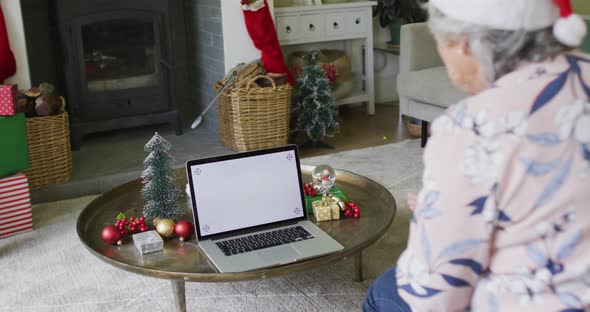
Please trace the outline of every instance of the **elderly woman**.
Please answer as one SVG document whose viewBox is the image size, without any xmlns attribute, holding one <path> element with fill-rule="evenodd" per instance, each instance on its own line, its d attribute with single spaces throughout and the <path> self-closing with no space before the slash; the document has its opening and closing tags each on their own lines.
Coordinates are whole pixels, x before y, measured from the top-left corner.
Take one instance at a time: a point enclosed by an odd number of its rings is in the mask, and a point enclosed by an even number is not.
<svg viewBox="0 0 590 312">
<path fill-rule="evenodd" d="M 450 109 L 433 123 L 431 138 L 424 153 L 423 187 L 418 195 L 411 225 L 409 242 L 396 267 L 384 273 L 369 289 L 364 306 L 365 311 L 583 311 L 590 306 L 590 56 L 575 50 L 587 33 L 581 17 L 573 15 L 569 1 L 534 0 L 431 0 L 429 6 L 429 25 L 438 43 L 438 49 L 453 82 L 471 96 Z"/>
</svg>

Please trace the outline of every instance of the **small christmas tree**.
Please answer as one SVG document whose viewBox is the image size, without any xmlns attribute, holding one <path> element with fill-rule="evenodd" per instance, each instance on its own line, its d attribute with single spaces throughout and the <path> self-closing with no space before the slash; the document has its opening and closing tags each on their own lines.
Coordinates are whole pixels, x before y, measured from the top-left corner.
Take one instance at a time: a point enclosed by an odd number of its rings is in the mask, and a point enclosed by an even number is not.
<svg viewBox="0 0 590 312">
<path fill-rule="evenodd" d="M 144 148 L 149 154 L 144 161 L 144 165 L 146 168 L 142 174 L 142 176 L 144 186 L 142 190 L 143 196 L 146 202 L 143 211 L 145 218 L 150 219 L 160 218 L 163 219 L 177 219 L 180 215 L 181 211 L 177 203 L 180 193 L 174 181 L 175 175 L 171 165 L 172 161 L 172 157 L 168 152 L 171 148 L 170 143 L 163 138 L 156 132 Z"/>
<path fill-rule="evenodd" d="M 297 79 L 292 98 L 291 121 L 292 132 L 305 131 L 310 140 L 306 145 L 329 147 L 320 141 L 324 138 L 333 136 L 338 128 L 337 115 L 337 111 L 333 106 L 334 99 L 329 79 L 325 75 L 325 71 L 317 63 L 317 59 L 319 54 L 319 50 L 311 50 L 305 57 L 308 63 L 303 69 L 301 76 Z"/>
</svg>

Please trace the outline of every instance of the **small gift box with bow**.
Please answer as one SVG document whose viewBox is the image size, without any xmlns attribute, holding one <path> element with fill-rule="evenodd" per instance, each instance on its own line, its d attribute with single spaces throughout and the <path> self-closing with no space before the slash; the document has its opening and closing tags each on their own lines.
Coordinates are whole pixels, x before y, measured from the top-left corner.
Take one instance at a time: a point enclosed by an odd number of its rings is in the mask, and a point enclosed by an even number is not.
<svg viewBox="0 0 590 312">
<path fill-rule="evenodd" d="M 338 203 L 341 207 L 341 211 L 345 210 L 345 206 L 344 205 L 348 200 L 348 199 L 345 194 L 341 191 L 341 189 L 336 186 L 334 186 L 330 191 L 327 196 L 333 199 L 335 197 L 339 198 Z M 321 195 L 316 194 L 315 196 L 308 195 L 308 193 L 306 193 L 305 198 L 308 215 L 313 215 L 314 213 L 313 202 L 321 200 L 323 195 L 319 194 Z"/>
<path fill-rule="evenodd" d="M 314 215 L 317 221 L 322 221 L 335 220 L 340 219 L 340 207 L 337 201 L 331 199 L 326 196 L 324 196 L 321 200 L 317 200 L 312 203 Z"/>
</svg>

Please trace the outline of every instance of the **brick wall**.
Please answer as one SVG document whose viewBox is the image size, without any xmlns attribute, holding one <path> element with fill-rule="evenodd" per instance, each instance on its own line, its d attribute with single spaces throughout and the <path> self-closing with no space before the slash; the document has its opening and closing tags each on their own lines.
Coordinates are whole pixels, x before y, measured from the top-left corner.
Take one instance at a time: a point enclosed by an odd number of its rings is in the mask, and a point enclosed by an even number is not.
<svg viewBox="0 0 590 312">
<path fill-rule="evenodd" d="M 186 19 L 188 39 L 188 55 L 190 68 L 189 75 L 189 101 L 198 106 L 198 113 L 205 109 L 206 105 L 214 98 L 213 86 L 215 82 L 222 79 L 225 75 L 223 41 L 221 17 L 221 0 L 187 0 L 185 4 Z M 206 115 L 205 120 L 201 126 L 212 130 L 217 131 L 217 119 L 214 105 Z"/>
<path fill-rule="evenodd" d="M 62 86 L 63 72 L 59 70 L 64 66 L 60 66 L 58 60 L 61 61 L 62 57 L 56 36 L 57 28 L 54 11 L 55 9 L 52 1 L 44 0 L 21 0 L 25 37 L 31 82 L 35 86 L 42 82 L 52 82 L 61 93 L 63 89 Z"/>
</svg>

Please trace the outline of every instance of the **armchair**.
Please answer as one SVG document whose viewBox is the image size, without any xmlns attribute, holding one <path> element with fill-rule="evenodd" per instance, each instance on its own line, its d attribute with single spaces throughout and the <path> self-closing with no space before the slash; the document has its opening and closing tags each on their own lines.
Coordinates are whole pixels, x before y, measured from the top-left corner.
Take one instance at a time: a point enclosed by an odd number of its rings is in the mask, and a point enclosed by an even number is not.
<svg viewBox="0 0 590 312">
<path fill-rule="evenodd" d="M 445 68 L 438 54 L 435 41 L 425 22 L 402 25 L 401 31 L 400 54 L 400 72 L 397 79 L 397 85 L 400 101 L 400 118 L 404 116 L 416 118 L 422 121 L 422 147 L 426 144 L 428 132 L 428 123 L 432 121 L 449 107 L 467 96 L 464 93 L 452 85 Z"/>
</svg>

